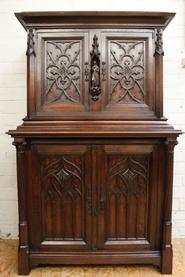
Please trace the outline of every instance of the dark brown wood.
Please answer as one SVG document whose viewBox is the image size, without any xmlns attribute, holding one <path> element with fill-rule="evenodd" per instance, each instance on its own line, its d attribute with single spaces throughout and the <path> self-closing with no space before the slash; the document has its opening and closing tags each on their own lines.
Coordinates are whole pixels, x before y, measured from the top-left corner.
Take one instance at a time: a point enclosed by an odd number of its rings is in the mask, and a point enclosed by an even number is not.
<svg viewBox="0 0 185 277">
<path fill-rule="evenodd" d="M 28 210 L 27 201 L 27 188 L 28 190 L 27 183 L 27 157 L 26 159 L 27 153 L 26 149 L 27 145 L 27 142 L 22 138 L 22 139 L 16 138 L 13 143 L 16 147 L 17 157 L 17 176 L 18 192 L 19 214 L 19 240 L 18 261 L 18 272 L 22 272 L 22 273 L 27 275 L 30 271 L 29 250 L 28 229 L 28 218 L 27 214 Z"/>
<path fill-rule="evenodd" d="M 20 242 L 18 260 L 18 270 L 20 274 L 29 274 L 30 269 L 40 264 L 152 264 L 158 267 L 163 274 L 171 274 L 172 268 L 171 222 L 173 173 L 173 150 L 177 138 L 181 133 L 166 122 L 163 112 L 163 49 L 162 32 L 173 17 L 174 13 L 116 12 L 24 12 L 15 14 L 28 33 L 27 50 L 27 115 L 22 125 L 8 132 L 14 139 L 14 143 L 17 148 L 17 165 L 19 212 L 19 232 Z"/>
<path fill-rule="evenodd" d="M 163 238 L 162 255 L 161 272 L 165 274 L 166 273 L 167 273 L 171 274 L 172 270 L 172 260 L 173 252 L 171 242 L 172 222 L 171 223 L 172 209 L 172 204 L 173 184 L 173 153 L 174 147 L 177 143 L 176 139 L 167 139 L 166 142 L 166 171 L 165 186 L 166 184 L 165 190 L 166 192 L 164 198 L 164 211 L 163 232 Z"/>
</svg>

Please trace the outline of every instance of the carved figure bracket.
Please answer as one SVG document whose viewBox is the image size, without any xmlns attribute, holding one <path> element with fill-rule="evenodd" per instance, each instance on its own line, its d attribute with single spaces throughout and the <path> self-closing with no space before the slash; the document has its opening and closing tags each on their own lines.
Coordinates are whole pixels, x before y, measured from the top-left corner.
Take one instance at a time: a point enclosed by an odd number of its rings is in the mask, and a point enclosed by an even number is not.
<svg viewBox="0 0 185 277">
<path fill-rule="evenodd" d="M 91 58 L 91 68 L 90 73 L 91 71 L 90 86 L 90 92 L 93 101 L 97 101 L 101 92 L 100 83 L 100 53 L 98 48 L 99 46 L 98 42 L 98 38 L 95 34 L 93 38 L 93 42 L 92 46 L 93 50 L 90 52 Z"/>
<path fill-rule="evenodd" d="M 29 29 L 28 33 L 27 48 L 26 54 L 27 56 L 31 56 L 33 54 L 35 56 L 36 56 L 35 49 L 34 34 L 33 29 Z"/>
</svg>

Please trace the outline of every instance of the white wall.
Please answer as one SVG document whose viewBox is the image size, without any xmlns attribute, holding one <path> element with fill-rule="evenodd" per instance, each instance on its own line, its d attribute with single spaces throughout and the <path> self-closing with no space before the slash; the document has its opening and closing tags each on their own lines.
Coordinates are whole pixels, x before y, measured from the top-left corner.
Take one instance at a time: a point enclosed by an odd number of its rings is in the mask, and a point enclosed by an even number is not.
<svg viewBox="0 0 185 277">
<path fill-rule="evenodd" d="M 164 61 L 164 107 L 165 115 L 169 118 L 169 122 L 173 123 L 176 128 L 181 128 L 185 131 L 185 70 L 181 66 L 181 62 L 183 51 L 185 53 L 185 1 L 181 0 L 157 0 L 153 1 L 143 0 L 131 0 L 127 1 L 119 0 L 95 0 L 91 1 L 83 0 L 71 0 L 67 1 L 55 0 L 50 1 L 32 0 L 0 0 L 0 103 L 0 237 L 6 238 L 9 237 L 16 238 L 18 233 L 17 224 L 18 226 L 17 200 L 16 177 L 15 148 L 11 145 L 12 140 L 9 136 L 5 135 L 5 131 L 14 128 L 19 124 L 26 113 L 26 58 L 25 54 L 26 44 L 26 33 L 15 17 L 13 13 L 18 11 L 45 10 L 116 10 L 171 11 L 177 13 L 175 18 L 167 28 L 164 34 L 164 48 L 165 52 Z M 179 137 L 179 144 L 176 148 L 175 153 L 175 163 L 173 215 L 173 237 L 185 237 L 185 136 Z"/>
</svg>

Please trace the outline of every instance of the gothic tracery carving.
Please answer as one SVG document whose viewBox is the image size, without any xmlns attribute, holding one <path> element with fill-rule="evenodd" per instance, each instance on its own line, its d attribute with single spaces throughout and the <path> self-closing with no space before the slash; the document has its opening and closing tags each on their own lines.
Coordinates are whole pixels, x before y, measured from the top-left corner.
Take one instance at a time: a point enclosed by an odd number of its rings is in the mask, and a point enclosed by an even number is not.
<svg viewBox="0 0 185 277">
<path fill-rule="evenodd" d="M 143 158 L 139 160 L 134 157 L 130 156 L 127 156 L 119 160 L 119 157 L 117 161 L 112 159 L 112 165 L 109 172 L 111 191 L 114 193 L 122 193 L 126 195 L 134 194 L 138 196 L 142 193 L 146 193 L 147 176 L 148 158 L 146 161 L 144 157 Z M 116 183 L 110 181 L 117 177 L 117 180 L 120 180 L 118 185 L 118 183 Z"/>
<path fill-rule="evenodd" d="M 74 161 L 71 157 L 70 159 L 64 156 L 59 158 L 54 158 L 50 160 L 45 160 L 42 166 L 43 180 L 44 182 L 47 186 L 46 193 L 51 199 L 55 199 L 57 196 L 62 198 L 66 196 L 67 195 L 71 196 L 72 198 L 76 198 L 77 196 L 81 197 L 81 185 L 82 179 L 81 164 L 80 159 L 78 164 L 74 158 Z"/>
<path fill-rule="evenodd" d="M 46 93 L 45 98 L 48 103 L 55 102 L 55 101 L 70 102 L 78 103 L 81 102 L 80 73 L 80 41 L 72 41 L 65 40 L 61 41 L 48 41 L 46 48 Z"/>
<path fill-rule="evenodd" d="M 145 72 L 144 49 L 144 41 L 126 41 L 123 40 L 119 41 L 110 41 L 110 67 L 111 89 L 111 93 L 110 98 L 111 102 L 120 103 L 144 103 L 145 99 L 145 87 L 144 80 Z"/>
</svg>

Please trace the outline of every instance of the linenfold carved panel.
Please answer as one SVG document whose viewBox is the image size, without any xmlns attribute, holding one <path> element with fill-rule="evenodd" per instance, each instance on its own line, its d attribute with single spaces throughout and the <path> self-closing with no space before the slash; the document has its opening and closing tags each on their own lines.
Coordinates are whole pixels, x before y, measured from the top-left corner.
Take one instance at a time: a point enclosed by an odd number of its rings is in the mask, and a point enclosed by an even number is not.
<svg viewBox="0 0 185 277">
<path fill-rule="evenodd" d="M 144 46 L 144 41 L 140 41 L 116 40 L 110 42 L 110 83 L 111 87 L 110 100 L 111 102 L 120 103 L 127 103 L 125 104 L 134 103 L 145 103 L 145 85 L 144 81 L 145 77 L 145 69 Z"/>
<path fill-rule="evenodd" d="M 81 103 L 81 86 L 80 82 L 81 76 L 81 69 L 80 71 L 81 63 L 81 42 L 78 40 L 63 40 L 59 41 L 46 41 L 46 67 L 45 71 L 46 71 L 45 95 L 45 99 L 46 103 L 59 102 L 66 102 Z"/>
<path fill-rule="evenodd" d="M 109 170 L 108 183 L 109 198 L 108 203 L 109 209 L 108 213 L 110 216 L 110 220 L 108 220 L 109 228 L 109 237 L 111 238 L 118 239 L 123 238 L 121 239 L 133 238 L 137 239 L 146 237 L 146 226 L 147 198 L 147 192 L 149 165 L 149 156 L 143 155 L 110 155 L 108 159 L 108 166 Z M 132 220 L 132 226 L 130 223 Z M 115 227 L 113 231 L 113 226 Z"/>
<path fill-rule="evenodd" d="M 45 229 L 46 237 L 50 238 L 55 237 L 66 239 L 67 238 L 73 239 L 82 237 L 82 224 L 83 217 L 82 212 L 82 203 L 83 199 L 82 184 L 83 184 L 82 177 L 82 158 L 79 156 L 70 156 L 65 155 L 58 157 L 54 156 L 46 157 L 42 160 L 42 165 L 41 169 L 42 175 L 42 189 L 44 196 Z M 50 231 L 52 229 L 57 231 L 54 236 Z M 77 219 L 81 224 L 77 225 Z M 60 222 L 60 226 L 58 226 L 58 222 Z"/>
</svg>

